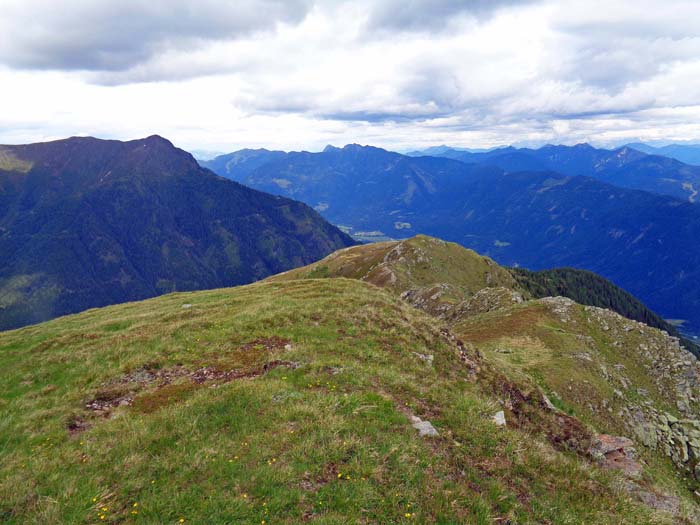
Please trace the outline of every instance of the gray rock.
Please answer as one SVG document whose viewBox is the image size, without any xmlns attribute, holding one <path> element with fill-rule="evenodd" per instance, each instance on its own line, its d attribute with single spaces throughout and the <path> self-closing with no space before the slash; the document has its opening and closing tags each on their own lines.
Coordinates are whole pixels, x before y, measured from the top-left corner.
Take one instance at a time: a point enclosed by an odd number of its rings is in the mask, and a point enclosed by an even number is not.
<svg viewBox="0 0 700 525">
<path fill-rule="evenodd" d="M 664 511 L 676 516 L 680 511 L 680 499 L 677 497 L 664 494 L 657 494 L 644 489 L 635 484 L 630 487 L 630 492 L 635 495 L 638 499 L 646 505 L 657 510 Z"/>
<path fill-rule="evenodd" d="M 427 437 L 438 436 L 439 434 L 437 431 L 429 421 L 424 421 L 419 418 L 415 416 L 411 416 L 412 425 L 415 429 L 419 431 L 419 436 L 423 437 Z"/>
<path fill-rule="evenodd" d="M 431 366 L 433 365 L 434 355 L 430 354 L 424 354 L 416 352 L 412 353 L 421 360 L 425 362 L 429 365 Z"/>
<path fill-rule="evenodd" d="M 506 426 L 506 420 L 504 411 L 497 411 L 492 418 L 493 422 L 498 426 Z"/>
<path fill-rule="evenodd" d="M 552 411 L 556 411 L 557 409 L 550 400 L 545 394 L 542 394 L 543 401 L 547 409 L 548 409 Z"/>
</svg>

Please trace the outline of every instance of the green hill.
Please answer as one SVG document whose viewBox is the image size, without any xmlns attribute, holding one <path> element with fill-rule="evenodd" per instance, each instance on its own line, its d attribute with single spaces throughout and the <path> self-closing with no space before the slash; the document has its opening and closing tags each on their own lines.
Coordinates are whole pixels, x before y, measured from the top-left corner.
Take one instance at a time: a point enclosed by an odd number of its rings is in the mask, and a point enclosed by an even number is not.
<svg viewBox="0 0 700 525">
<path fill-rule="evenodd" d="M 592 272 L 570 268 L 560 268 L 535 272 L 523 269 L 515 268 L 510 270 L 520 285 L 536 298 L 556 296 L 565 296 L 581 304 L 609 309 L 616 312 L 625 317 L 665 331 L 672 335 L 680 337 L 678 330 L 671 324 L 649 309 L 640 301 L 624 290 L 614 285 L 609 281 Z M 700 346 L 686 338 L 682 338 L 683 345 L 690 351 L 696 355 L 700 355 Z"/>
<path fill-rule="evenodd" d="M 338 251 L 311 265 L 273 276 L 272 280 L 315 277 L 345 277 L 359 279 L 390 289 L 414 305 L 437 314 L 463 315 L 470 310 L 483 310 L 493 303 L 501 306 L 526 299 L 559 296 L 567 297 L 581 304 L 609 309 L 623 316 L 665 331 L 674 336 L 680 336 L 676 328 L 647 307 L 634 296 L 593 272 L 571 268 L 560 268 L 535 272 L 519 268 L 503 268 L 493 261 L 459 245 L 424 235 L 420 235 L 401 241 L 375 243 Z M 689 340 L 682 339 L 687 349 L 697 354 L 698 347 Z"/>
<path fill-rule="evenodd" d="M 614 336 L 646 347 L 650 365 L 677 365 L 664 334 L 608 312 L 556 299 L 527 300 L 452 316 L 464 302 L 515 281 L 510 273 L 469 251 L 474 271 L 465 271 L 459 252 L 435 239 L 418 238 L 411 250 L 403 249 L 389 269 L 415 286 L 454 281 L 443 303 L 456 305 L 451 309 L 413 308 L 400 290 L 349 277 L 298 279 L 313 272 L 350 271 L 349 260 L 362 260 L 369 272 L 383 247 L 360 247 L 341 251 L 325 262 L 245 287 L 171 294 L 141 302 L 107 307 L 0 334 L 0 451 L 0 520 L 4 523 L 444 523 L 593 523 L 600 524 L 694 523 L 698 516 L 690 479 L 682 479 L 673 461 L 639 443 L 641 475 L 631 478 L 617 469 L 599 468 L 594 450 L 601 431 L 628 436 L 625 427 L 606 421 L 607 408 L 586 412 L 581 387 L 588 380 L 597 401 L 616 394 L 599 379 L 599 364 L 610 363 L 610 378 L 626 378 L 625 408 L 635 399 L 673 417 L 683 412 L 673 405 L 673 377 L 657 382 L 633 367 L 636 358 L 631 346 L 617 357 Z M 586 345 L 592 364 L 580 367 L 577 346 Z M 579 385 L 563 380 L 574 366 Z M 497 425 L 493 417 L 502 411 L 506 426 Z M 598 353 L 584 340 L 577 335 L 593 337 Z M 379 249 L 366 258 L 352 255 Z M 477 290 L 480 282 L 499 286 Z M 433 264 L 442 274 L 430 276 Z M 636 387 L 649 391 L 642 399 Z"/>
</svg>

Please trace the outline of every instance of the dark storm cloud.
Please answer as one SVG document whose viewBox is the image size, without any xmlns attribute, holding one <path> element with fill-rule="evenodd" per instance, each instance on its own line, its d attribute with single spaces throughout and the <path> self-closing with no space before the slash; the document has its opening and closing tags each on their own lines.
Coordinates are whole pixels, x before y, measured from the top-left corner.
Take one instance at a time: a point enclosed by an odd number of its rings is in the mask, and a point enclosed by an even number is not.
<svg viewBox="0 0 700 525">
<path fill-rule="evenodd" d="M 310 0 L 238 0 L 226 2 L 211 0 L 4 0 L 0 5 L 0 62 L 13 68 L 28 69 L 115 71 L 128 69 L 147 60 L 155 54 L 172 49 L 189 49 L 213 40 L 238 38 L 259 31 L 274 28 L 278 22 L 294 23 L 303 19 L 312 5 Z"/>
</svg>

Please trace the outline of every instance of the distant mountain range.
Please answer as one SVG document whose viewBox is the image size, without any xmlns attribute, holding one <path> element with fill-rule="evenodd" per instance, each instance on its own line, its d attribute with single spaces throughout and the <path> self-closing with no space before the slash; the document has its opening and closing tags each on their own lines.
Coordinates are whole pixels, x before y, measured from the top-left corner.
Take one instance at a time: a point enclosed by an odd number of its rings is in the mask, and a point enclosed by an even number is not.
<svg viewBox="0 0 700 525">
<path fill-rule="evenodd" d="M 630 150 L 607 152 L 587 146 L 498 151 L 483 154 L 460 153 L 485 160 L 477 164 L 436 157 L 411 157 L 372 147 L 349 145 L 343 148 L 328 147 L 322 153 L 297 153 L 263 152 L 238 164 L 235 170 L 224 174 L 258 189 L 301 200 L 315 207 L 329 220 L 360 238 L 406 238 L 420 232 L 454 241 L 496 259 L 499 263 L 539 270 L 563 265 L 595 271 L 629 291 L 667 318 L 685 319 L 690 330 L 700 329 L 700 206 L 666 196 L 616 186 L 590 177 L 573 176 L 579 166 L 608 164 L 612 170 L 632 163 L 632 157 L 646 163 L 648 155 Z M 500 166 L 508 158 L 530 162 L 529 171 L 513 172 Z M 555 163 L 564 174 L 545 170 L 548 162 Z M 484 162 L 496 156 L 498 163 Z"/>
<path fill-rule="evenodd" d="M 687 164 L 696 165 L 700 165 L 700 144 L 674 144 L 657 147 L 641 143 L 633 143 L 626 146 L 648 154 L 659 155 L 676 159 Z"/>
<path fill-rule="evenodd" d="M 427 148 L 423 150 L 416 150 L 405 153 L 408 156 L 412 156 L 416 157 L 421 156 L 445 156 L 449 157 L 452 153 L 461 153 L 465 152 L 472 153 L 482 153 L 490 151 L 497 148 L 472 149 L 470 148 L 455 148 L 444 145 L 440 146 L 436 146 Z"/>
<path fill-rule="evenodd" d="M 286 152 L 264 149 L 244 149 L 232 153 L 220 155 L 205 161 L 200 161 L 201 165 L 224 177 L 235 180 L 247 175 L 253 170 L 270 161 L 280 159 L 286 156 Z"/>
<path fill-rule="evenodd" d="M 572 176 L 582 175 L 591 177 L 619 186 L 672 196 L 692 202 L 700 202 L 700 166 L 689 165 L 672 158 L 655 154 L 649 154 L 627 146 L 613 150 L 599 149 L 586 144 L 579 144 L 575 146 L 548 145 L 538 149 L 506 147 L 483 152 L 473 152 L 451 149 L 444 149 L 430 155 L 454 159 L 468 163 L 476 163 L 497 166 L 508 172 L 527 171 L 553 171 Z"/>
<path fill-rule="evenodd" d="M 643 143 L 637 142 L 624 145 L 623 148 L 630 148 L 651 155 L 657 155 L 667 157 L 678 160 L 686 164 L 700 166 L 700 144 L 672 144 L 661 146 L 655 146 Z M 418 150 L 409 151 L 406 155 L 413 156 L 442 156 L 450 158 L 458 158 L 463 152 L 472 153 L 485 153 L 505 148 L 504 147 L 482 148 L 473 149 L 469 148 L 452 147 L 445 145 L 440 145 Z"/>
<path fill-rule="evenodd" d="M 177 290 L 191 290 L 243 284 L 315 260 L 339 248 L 353 244 L 353 240 L 304 204 L 262 193 L 217 176 L 199 166 L 193 157 L 159 136 L 126 142 L 79 138 L 19 146 L 0 146 L 0 329 L 7 329 L 98 306 L 144 298 Z"/>
</svg>

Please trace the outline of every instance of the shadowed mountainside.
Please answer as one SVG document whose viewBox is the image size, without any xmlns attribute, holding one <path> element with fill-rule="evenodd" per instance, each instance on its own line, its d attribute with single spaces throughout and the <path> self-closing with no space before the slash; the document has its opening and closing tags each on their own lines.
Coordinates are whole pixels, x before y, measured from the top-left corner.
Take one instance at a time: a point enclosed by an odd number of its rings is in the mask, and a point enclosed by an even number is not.
<svg viewBox="0 0 700 525">
<path fill-rule="evenodd" d="M 501 264 L 539 270 L 557 267 L 573 267 L 593 271 L 627 290 L 666 318 L 686 321 L 684 329 L 693 334 L 700 330 L 700 265 L 700 206 L 665 196 L 611 185 L 589 177 L 570 176 L 543 171 L 509 173 L 498 167 L 484 164 L 466 164 L 451 159 L 432 157 L 409 157 L 377 148 L 349 145 L 342 149 L 330 147 L 320 153 L 292 153 L 259 166 L 241 179 L 243 183 L 262 190 L 298 199 L 313 206 L 330 221 L 343 227 L 360 239 L 406 238 L 422 233 L 457 242 L 492 258 Z"/>
<path fill-rule="evenodd" d="M 139 299 L 177 290 L 204 289 L 245 283 L 315 260 L 353 241 L 304 204 L 252 190 L 202 169 L 190 155 L 159 136 L 127 142 L 80 138 L 19 146 L 0 146 L 0 330 L 98 306 Z"/>
</svg>

